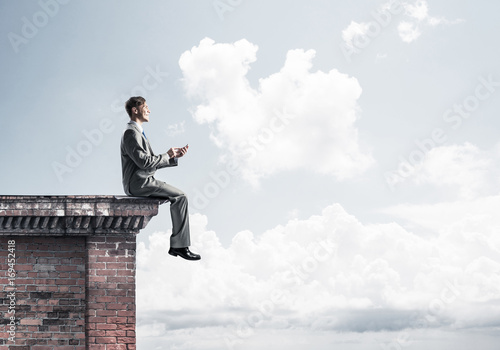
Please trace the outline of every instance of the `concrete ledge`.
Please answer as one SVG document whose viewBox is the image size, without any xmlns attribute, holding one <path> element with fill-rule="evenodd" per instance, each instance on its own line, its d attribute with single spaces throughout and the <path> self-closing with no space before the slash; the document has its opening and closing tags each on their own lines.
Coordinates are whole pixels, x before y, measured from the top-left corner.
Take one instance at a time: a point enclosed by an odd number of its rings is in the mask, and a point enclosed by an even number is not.
<svg viewBox="0 0 500 350">
<path fill-rule="evenodd" d="M 81 235 L 127 233 L 137 233 L 147 225 L 152 217 L 157 215 L 159 205 L 165 202 L 165 199 L 106 195 L 100 196 L 0 196 L 0 235 L 50 235 L 54 236 L 65 235 Z"/>
</svg>

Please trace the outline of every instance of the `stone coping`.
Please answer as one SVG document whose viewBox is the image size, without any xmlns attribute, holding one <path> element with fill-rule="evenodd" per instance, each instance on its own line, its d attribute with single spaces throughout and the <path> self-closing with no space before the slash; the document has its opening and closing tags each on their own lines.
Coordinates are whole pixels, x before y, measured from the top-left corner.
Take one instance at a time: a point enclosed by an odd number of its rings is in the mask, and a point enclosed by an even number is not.
<svg viewBox="0 0 500 350">
<path fill-rule="evenodd" d="M 167 200 L 161 198 L 117 196 L 112 195 L 5 195 L 0 197 L 0 235 L 85 235 L 109 233 L 137 233 L 147 225 L 152 217 L 157 215 L 159 206 Z"/>
</svg>

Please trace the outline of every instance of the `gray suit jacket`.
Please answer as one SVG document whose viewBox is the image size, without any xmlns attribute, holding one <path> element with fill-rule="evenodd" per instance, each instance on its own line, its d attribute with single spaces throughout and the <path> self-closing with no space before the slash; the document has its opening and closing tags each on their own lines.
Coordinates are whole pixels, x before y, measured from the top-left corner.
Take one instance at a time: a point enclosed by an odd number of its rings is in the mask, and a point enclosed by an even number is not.
<svg viewBox="0 0 500 350">
<path fill-rule="evenodd" d="M 135 123 L 129 122 L 126 129 L 123 134 L 121 143 L 122 180 L 125 193 L 130 196 L 153 196 L 160 185 L 160 188 L 163 184 L 153 178 L 157 169 L 177 165 L 177 158 L 170 158 L 167 153 L 155 155 L 149 143 Z"/>
</svg>

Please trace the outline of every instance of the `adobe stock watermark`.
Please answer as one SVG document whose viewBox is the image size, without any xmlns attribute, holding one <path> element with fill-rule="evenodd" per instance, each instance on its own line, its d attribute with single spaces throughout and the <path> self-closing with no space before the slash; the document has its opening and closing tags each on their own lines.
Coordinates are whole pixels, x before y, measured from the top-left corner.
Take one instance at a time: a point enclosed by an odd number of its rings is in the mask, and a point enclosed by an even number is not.
<svg viewBox="0 0 500 350">
<path fill-rule="evenodd" d="M 239 6 L 240 6 L 243 1 L 244 0 L 214 0 L 212 5 L 220 20 L 224 22 L 225 16 L 226 12 L 232 12 Z"/>
<path fill-rule="evenodd" d="M 403 4 L 398 0 L 391 0 L 381 8 L 370 12 L 370 14 L 373 20 L 366 23 L 361 24 L 358 32 L 353 34 L 348 43 L 344 40 L 339 46 L 344 57 L 348 63 L 352 63 L 352 55 L 360 53 L 374 41 L 382 32 L 382 30 L 388 27 L 392 21 L 394 16 L 401 14 L 404 10 Z"/>
<path fill-rule="evenodd" d="M 294 301 L 289 299 L 291 296 L 289 289 L 295 286 L 301 285 L 307 281 L 318 269 L 323 264 L 328 261 L 333 259 L 337 254 L 337 245 L 332 239 L 328 238 L 324 240 L 313 242 L 308 248 L 308 256 L 302 259 L 300 263 L 292 265 L 283 275 L 282 280 L 287 289 L 275 289 L 270 292 L 267 298 L 257 304 L 252 312 L 245 316 L 234 322 L 234 332 L 224 334 L 224 340 L 227 348 L 233 350 L 235 346 L 242 343 L 255 334 L 255 330 L 261 322 L 272 320 L 280 306 L 289 305 Z"/>
<path fill-rule="evenodd" d="M 74 172 L 93 152 L 97 148 L 104 142 L 106 136 L 110 134 L 116 129 L 118 119 L 104 118 L 99 121 L 99 126 L 90 130 L 82 130 L 82 138 L 73 146 L 67 146 L 64 161 L 53 161 L 51 165 L 55 175 L 60 182 L 64 181 L 65 176 Z M 162 84 L 164 80 L 169 74 L 160 70 L 159 64 L 154 69 L 149 66 L 145 68 L 147 74 L 142 78 L 141 83 L 132 88 L 129 95 L 122 95 L 111 103 L 110 108 L 116 114 L 120 113 L 124 118 L 118 120 L 122 121 L 127 120 L 124 104 L 129 97 L 138 95 L 145 96 L 150 92 L 157 88 Z"/>
<path fill-rule="evenodd" d="M 9 32 L 7 36 L 15 53 L 18 53 L 21 45 L 27 45 L 31 39 L 33 39 L 39 32 L 43 28 L 47 26 L 51 19 L 56 16 L 59 12 L 61 5 L 66 5 L 72 0 L 39 0 L 38 3 L 40 10 L 36 12 L 29 18 L 24 15 L 21 19 L 22 23 L 19 34 L 14 32 Z"/>
<path fill-rule="evenodd" d="M 8 283 L 4 287 L 4 291 L 7 292 L 5 300 L 8 304 L 8 310 L 5 316 L 6 320 L 10 321 L 6 325 L 6 332 L 9 336 L 8 335 L 7 341 L 15 344 L 16 332 L 17 326 L 20 322 L 16 320 L 16 315 L 15 317 L 17 303 L 16 288 L 16 240 L 8 240 L 8 248 L 7 265 L 8 269 L 6 274 Z"/>
<path fill-rule="evenodd" d="M 91 130 L 82 130 L 83 138 L 74 147 L 70 146 L 65 147 L 67 152 L 64 163 L 53 161 L 52 166 L 54 172 L 60 183 L 63 182 L 64 176 L 66 174 L 72 173 L 75 169 L 81 165 L 84 159 L 92 154 L 93 150 L 101 144 L 104 139 L 104 135 L 108 134 L 114 131 L 115 127 L 111 119 L 105 118 L 100 121 L 100 122 L 98 127 Z"/>
<path fill-rule="evenodd" d="M 402 183 L 416 171 L 416 167 L 424 161 L 426 154 L 434 148 L 443 144 L 447 141 L 448 137 L 447 131 L 442 128 L 436 128 L 431 131 L 430 135 L 422 140 L 418 139 L 414 141 L 416 148 L 408 154 L 407 158 L 399 157 L 400 162 L 397 169 L 393 171 L 384 173 L 386 182 L 391 190 L 394 190 L 396 185 Z M 464 121 L 470 118 L 480 108 L 481 103 L 492 97 L 500 85 L 500 82 L 494 80 L 491 75 L 486 78 L 479 76 L 478 83 L 471 94 L 466 97 L 459 103 L 455 104 L 444 112 L 442 116 L 443 121 L 450 125 L 451 130 L 457 130 L 463 125 Z"/>
<path fill-rule="evenodd" d="M 226 168 L 216 172 L 210 171 L 208 175 L 210 179 L 201 189 L 195 188 L 193 199 L 191 203 L 195 209 L 199 210 L 203 209 L 209 205 L 210 201 L 214 199 L 220 195 L 221 191 L 229 186 L 232 178 L 240 174 L 242 166 L 242 164 L 258 157 L 259 152 L 265 151 L 266 146 L 270 144 L 274 141 L 277 134 L 283 132 L 290 123 L 294 120 L 296 116 L 285 112 L 275 111 L 275 115 L 270 119 L 268 125 L 260 130 L 256 136 L 248 138 L 239 145 L 241 150 L 237 156 L 241 156 L 241 161 L 231 160 L 226 163 Z"/>
</svg>

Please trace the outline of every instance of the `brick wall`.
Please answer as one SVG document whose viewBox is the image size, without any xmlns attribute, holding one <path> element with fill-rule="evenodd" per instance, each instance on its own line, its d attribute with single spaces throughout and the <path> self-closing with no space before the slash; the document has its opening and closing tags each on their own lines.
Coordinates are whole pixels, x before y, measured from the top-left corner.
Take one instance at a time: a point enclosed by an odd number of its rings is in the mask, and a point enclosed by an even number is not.
<svg viewBox="0 0 500 350">
<path fill-rule="evenodd" d="M 17 326 L 15 337 L 15 343 L 9 342 L 8 344 L 16 345 L 15 349 L 49 350 L 55 348 L 67 350 L 85 350 L 85 262 L 86 258 L 85 247 L 85 237 L 13 237 L 0 237 L 0 268 L 2 272 L 0 279 L 2 286 L 0 312 L 8 315 L 8 307 L 10 303 L 9 292 L 15 291 L 15 315 Z M 13 287 L 9 282 L 6 272 L 8 271 L 8 241 L 15 241 L 15 267 L 16 275 Z M 0 332 L 0 344 L 7 344 L 10 319 L 2 318 Z M 0 346 L 0 349 L 7 349 L 7 346 Z"/>
<path fill-rule="evenodd" d="M 136 319 L 135 300 L 136 236 L 158 212 L 158 206 L 165 200 L 108 196 L 0 196 L 0 350 L 136 350 L 135 325 Z"/>
<path fill-rule="evenodd" d="M 88 305 L 86 326 L 88 334 L 88 349 L 95 350 L 135 350 L 135 263 L 136 241 L 135 234 L 115 236 L 93 236 L 87 238 L 87 301 Z"/>
</svg>

